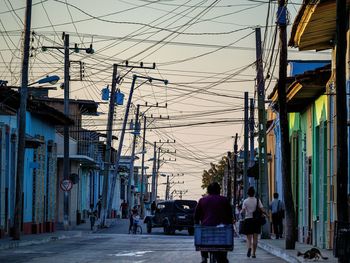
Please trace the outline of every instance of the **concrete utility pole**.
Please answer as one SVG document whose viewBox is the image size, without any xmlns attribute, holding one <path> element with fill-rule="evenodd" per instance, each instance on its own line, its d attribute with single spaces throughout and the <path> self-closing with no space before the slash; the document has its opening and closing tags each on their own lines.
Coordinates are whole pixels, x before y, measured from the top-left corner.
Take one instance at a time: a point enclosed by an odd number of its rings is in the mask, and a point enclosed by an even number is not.
<svg viewBox="0 0 350 263">
<path fill-rule="evenodd" d="M 231 205 L 232 203 L 232 173 L 233 167 L 232 163 L 233 163 L 232 157 L 232 153 L 230 151 L 228 152 L 227 153 L 227 172 L 227 197 L 230 203 Z"/>
<path fill-rule="evenodd" d="M 336 183 L 337 187 L 337 194 L 336 198 L 337 204 L 337 220 L 340 222 L 349 222 L 348 211 L 348 164 L 348 144 L 347 113 L 347 105 L 346 101 L 347 97 L 346 90 L 346 55 L 347 43 L 346 39 L 347 35 L 348 16 L 347 12 L 346 1 L 337 0 L 336 3 L 336 109 L 337 153 L 337 179 Z M 349 262 L 349 258 L 346 258 L 346 255 L 339 255 L 338 262 L 342 263 Z M 346 244 L 345 235 L 341 235 L 342 240 L 339 242 Z M 338 233 L 334 233 L 334 235 L 338 235 Z"/>
<path fill-rule="evenodd" d="M 111 94 L 110 98 L 108 115 L 107 126 L 107 132 L 106 149 L 105 153 L 104 172 L 103 184 L 102 197 L 102 212 L 101 210 L 102 220 L 101 225 L 105 227 L 105 220 L 107 216 L 107 198 L 108 190 L 109 176 L 111 161 L 111 155 L 112 133 L 112 129 L 114 113 L 116 87 L 119 79 L 117 76 L 117 64 L 114 64 L 113 66 L 112 83 Z"/>
<path fill-rule="evenodd" d="M 70 54 L 70 50 L 75 50 L 73 51 L 78 52 L 81 50 L 85 50 L 87 54 L 93 54 L 94 52 L 91 44 L 89 48 L 78 48 L 77 43 L 73 49 L 68 46 L 70 45 L 69 34 L 63 33 L 62 37 L 64 42 L 64 47 L 48 46 L 43 46 L 41 50 L 45 51 L 48 49 L 55 49 L 59 50 L 64 49 L 64 113 L 67 118 L 69 118 L 69 109 L 70 77 L 70 71 L 69 73 L 70 65 L 70 60 L 69 56 Z M 69 148 L 69 125 L 67 122 L 64 126 L 63 134 L 64 138 L 63 171 L 63 180 L 69 180 L 70 171 Z M 65 190 L 64 195 L 64 203 L 63 207 L 64 215 L 63 221 L 65 230 L 69 230 L 69 192 Z"/>
<path fill-rule="evenodd" d="M 248 112 L 248 92 L 244 92 L 244 157 L 243 184 L 243 195 L 245 198 L 248 188 L 249 184 L 247 170 L 248 172 L 248 153 L 249 149 L 248 144 L 249 133 Z"/>
<path fill-rule="evenodd" d="M 18 117 L 19 128 L 18 133 L 17 165 L 16 182 L 15 210 L 14 217 L 14 233 L 13 240 L 20 240 L 20 235 L 22 222 L 23 208 L 23 186 L 24 174 L 25 152 L 26 119 L 27 98 L 28 92 L 28 75 L 29 61 L 30 39 L 31 18 L 32 8 L 32 0 L 26 0 L 25 27 L 25 32 L 23 45 L 22 68 L 22 73 L 20 95 L 20 107 Z"/>
<path fill-rule="evenodd" d="M 234 147 L 234 155 L 233 153 L 234 161 L 234 196 L 233 200 L 234 210 L 236 206 L 236 204 L 238 204 L 240 200 L 239 199 L 237 200 L 237 167 L 237 163 L 238 147 L 237 142 L 238 138 L 238 134 L 237 132 L 235 136 Z"/>
<path fill-rule="evenodd" d="M 131 158 L 130 170 L 128 183 L 127 187 L 128 195 L 128 202 L 130 205 L 129 207 L 131 210 L 134 205 L 134 199 L 131 187 L 133 185 L 135 185 L 134 170 L 135 152 L 137 136 L 139 135 L 139 120 L 138 122 L 139 115 L 140 105 L 137 105 L 137 107 L 135 115 L 135 119 L 133 135 L 132 149 Z"/>
<path fill-rule="evenodd" d="M 259 127 L 258 131 L 259 163 L 259 178 L 258 183 L 261 186 L 257 188 L 260 192 L 257 189 L 257 194 L 260 195 L 259 197 L 264 205 L 268 209 L 269 200 L 269 196 L 267 168 L 266 143 L 266 122 L 265 99 L 265 89 L 263 73 L 262 49 L 261 42 L 261 31 L 260 27 L 255 29 L 256 37 L 256 55 L 257 77 L 258 108 Z M 264 225 L 261 237 L 267 239 L 265 238 L 270 238 L 270 228 L 269 219 L 268 222 Z"/>
<path fill-rule="evenodd" d="M 145 154 L 146 148 L 145 150 L 146 132 L 147 122 L 147 118 L 145 114 L 143 114 L 143 125 L 144 123 L 143 130 L 142 151 L 141 170 L 141 180 L 140 191 L 141 207 L 141 211 L 140 211 L 142 219 L 144 216 L 144 191 L 145 173 L 145 169 L 144 165 L 145 159 Z"/>
<path fill-rule="evenodd" d="M 153 153 L 153 164 L 151 184 L 151 202 L 156 201 L 156 189 L 155 191 L 156 183 L 156 165 L 157 155 L 156 142 L 154 142 L 153 148 L 154 146 Z"/>
<path fill-rule="evenodd" d="M 108 203 L 108 214 L 111 214 L 113 200 L 116 182 L 116 178 L 118 173 L 119 164 L 121 156 L 121 152 L 124 139 L 125 132 L 131 103 L 133 94 L 135 88 L 136 80 L 139 79 L 143 79 L 150 82 L 154 81 L 158 81 L 163 82 L 166 86 L 168 82 L 169 81 L 165 80 L 156 78 L 140 76 L 141 75 L 133 75 L 133 77 L 130 91 L 127 104 L 126 107 L 125 114 L 123 122 L 121 134 L 120 136 L 118 149 L 115 162 L 115 169 L 112 177 L 111 188 Z M 155 68 L 155 64 L 153 64 L 154 66 Z"/>
<path fill-rule="evenodd" d="M 290 169 L 290 153 L 289 136 L 288 117 L 286 101 L 286 87 L 287 65 L 287 31 L 286 33 L 287 22 L 286 15 L 287 9 L 285 0 L 279 0 L 279 6 L 277 16 L 279 31 L 279 36 L 280 40 L 279 43 L 280 47 L 279 66 L 279 79 L 277 84 L 278 92 L 279 113 L 280 121 L 281 143 L 281 160 L 282 166 L 281 173 L 282 171 L 283 192 L 285 207 L 286 218 L 285 221 L 286 230 L 285 247 L 287 249 L 295 249 L 296 233 L 295 212 L 293 200 Z"/>
<path fill-rule="evenodd" d="M 249 123 L 250 141 L 250 154 L 249 167 L 251 167 L 255 165 L 255 158 L 254 139 L 255 125 L 254 116 L 254 100 L 252 97 L 250 100 L 250 114 Z M 254 178 L 252 177 L 254 181 L 254 185 L 256 188 L 256 183 Z"/>
<path fill-rule="evenodd" d="M 169 200 L 169 196 L 170 186 L 169 175 L 167 175 L 166 189 L 165 194 L 165 200 Z"/>
</svg>

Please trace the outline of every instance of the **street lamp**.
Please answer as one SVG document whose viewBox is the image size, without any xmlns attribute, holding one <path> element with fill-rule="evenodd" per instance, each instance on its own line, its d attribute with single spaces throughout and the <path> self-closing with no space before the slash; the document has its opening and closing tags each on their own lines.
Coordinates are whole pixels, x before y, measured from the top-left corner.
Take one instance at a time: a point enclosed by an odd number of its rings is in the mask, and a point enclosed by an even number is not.
<svg viewBox="0 0 350 263">
<path fill-rule="evenodd" d="M 51 75 L 53 76 L 47 76 L 44 78 L 38 80 L 32 83 L 28 84 L 28 86 L 30 86 L 34 84 L 44 84 L 49 83 L 53 85 L 57 83 L 59 81 L 60 77 L 56 75 Z"/>
</svg>

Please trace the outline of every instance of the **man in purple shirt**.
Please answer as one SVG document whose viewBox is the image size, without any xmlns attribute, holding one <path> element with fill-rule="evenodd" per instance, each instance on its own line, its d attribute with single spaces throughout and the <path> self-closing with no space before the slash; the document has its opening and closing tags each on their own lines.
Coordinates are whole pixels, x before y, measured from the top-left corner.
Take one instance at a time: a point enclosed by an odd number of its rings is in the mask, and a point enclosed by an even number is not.
<svg viewBox="0 0 350 263">
<path fill-rule="evenodd" d="M 195 219 L 195 224 L 199 224 L 206 226 L 214 226 L 222 224 L 233 224 L 233 219 L 232 208 L 229 201 L 226 197 L 220 195 L 220 185 L 216 182 L 210 184 L 207 188 L 208 195 L 200 199 L 195 210 L 194 221 Z M 218 262 L 219 263 L 228 263 L 227 256 L 227 252 L 216 252 L 215 256 Z M 207 252 L 201 252 L 202 259 L 202 263 L 207 263 L 208 254 Z"/>
</svg>

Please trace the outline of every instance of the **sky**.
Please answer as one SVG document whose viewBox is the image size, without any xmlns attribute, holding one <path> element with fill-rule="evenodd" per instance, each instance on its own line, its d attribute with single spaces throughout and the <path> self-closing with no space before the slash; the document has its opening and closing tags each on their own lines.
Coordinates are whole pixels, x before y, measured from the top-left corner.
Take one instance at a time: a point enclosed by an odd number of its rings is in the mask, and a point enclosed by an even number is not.
<svg viewBox="0 0 350 263">
<path fill-rule="evenodd" d="M 63 55 L 60 49 L 42 50 L 42 46 L 63 47 L 62 32 L 69 34 L 71 47 L 87 48 L 92 44 L 95 54 L 87 54 L 83 51 L 70 54 L 71 61 L 82 61 L 84 65 L 84 78 L 77 82 L 78 68 L 72 64 L 70 98 L 100 101 L 99 116 L 86 117 L 84 127 L 104 133 L 106 129 L 108 105 L 101 97 L 101 90 L 111 84 L 113 64 L 124 65 L 127 60 L 129 65 L 142 65 L 149 67 L 156 63 L 156 69 L 131 69 L 120 66 L 117 71 L 124 79 L 118 87 L 127 99 L 133 74 L 169 80 L 169 85 L 155 81 L 150 84 L 138 79 L 132 102 L 133 106 L 128 120 L 134 119 L 135 105 L 160 105 L 160 108 L 141 106 L 141 111 L 148 117 L 146 138 L 147 144 L 146 161 L 153 157 L 153 141 L 176 141 L 162 144 L 163 151 L 176 152 L 161 154 L 160 174 L 184 175 L 180 177 L 173 176 L 172 181 L 184 184 L 171 184 L 171 191 L 183 191 L 185 199 L 197 199 L 205 192 L 201 187 L 201 177 L 204 169 L 210 169 L 210 162 L 217 163 L 228 151 L 232 151 L 235 133 L 239 136 L 238 145 L 242 149 L 243 139 L 243 92 L 248 92 L 250 98 L 255 98 L 255 28 L 260 27 L 262 32 L 264 71 L 264 76 L 271 75 L 265 84 L 267 95 L 271 92 L 277 78 L 278 62 L 278 36 L 275 23 L 277 1 L 259 0 L 114 0 L 33 0 L 31 50 L 29 75 L 31 83 L 48 75 L 58 75 L 62 79 L 57 85 L 57 90 L 50 93 L 50 97 L 63 97 L 63 90 L 58 87 L 63 80 Z M 0 0 L 0 79 L 9 81 L 9 85 L 19 85 L 21 74 L 21 57 L 25 1 L 15 0 Z M 299 52 L 295 49 L 289 49 L 288 59 L 330 59 L 329 53 Z M 123 106 L 116 107 L 113 130 L 114 135 L 119 136 L 126 105 L 126 100 Z M 289 21 L 288 32 L 300 6 L 301 0 L 288 1 Z M 122 154 L 130 155 L 132 135 L 127 131 L 123 146 Z M 163 199 L 165 192 L 165 178 L 160 176 L 158 194 Z M 139 137 L 136 152 L 140 152 L 143 138 Z M 151 173 L 152 162 L 147 162 L 147 174 Z M 119 141 L 115 141 L 113 145 L 117 149 Z"/>
</svg>

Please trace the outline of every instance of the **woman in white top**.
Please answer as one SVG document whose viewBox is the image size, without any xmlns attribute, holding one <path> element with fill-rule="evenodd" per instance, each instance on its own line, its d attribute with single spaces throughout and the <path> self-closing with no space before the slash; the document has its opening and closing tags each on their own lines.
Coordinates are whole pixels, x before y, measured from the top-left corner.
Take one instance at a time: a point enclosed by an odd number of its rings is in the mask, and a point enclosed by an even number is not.
<svg viewBox="0 0 350 263">
<path fill-rule="evenodd" d="M 249 187 L 248 192 L 247 190 L 248 197 L 243 201 L 242 210 L 242 214 L 244 211 L 245 215 L 245 227 L 244 225 L 245 232 L 247 239 L 247 246 L 248 250 L 247 253 L 247 257 L 253 256 L 252 257 L 252 258 L 256 258 L 256 254 L 255 256 L 257 246 L 258 238 L 258 236 L 261 232 L 261 226 L 254 221 L 253 218 L 253 212 L 256 210 L 257 204 L 258 199 L 253 195 L 255 195 L 255 191 L 254 187 Z M 263 210 L 263 206 L 259 198 L 259 202 L 258 207 Z"/>
</svg>

